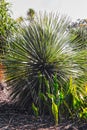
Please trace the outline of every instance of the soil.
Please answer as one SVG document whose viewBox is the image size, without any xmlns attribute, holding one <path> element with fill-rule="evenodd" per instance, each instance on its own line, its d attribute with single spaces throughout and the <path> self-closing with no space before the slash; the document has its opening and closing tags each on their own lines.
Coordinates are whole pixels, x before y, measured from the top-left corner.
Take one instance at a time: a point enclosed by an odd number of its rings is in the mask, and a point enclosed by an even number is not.
<svg viewBox="0 0 87 130">
<path fill-rule="evenodd" d="M 65 121 L 63 122 L 65 123 L 61 123 L 57 126 L 54 125 L 54 121 L 52 119 L 51 120 L 49 116 L 41 117 L 36 118 L 36 117 L 32 115 L 34 114 L 29 114 L 28 111 L 25 110 L 20 108 L 20 107 L 15 106 L 13 102 L 11 102 L 11 101 L 4 91 L 2 88 L 0 91 L 0 130 L 87 130 L 87 122 L 83 121 L 76 120 L 72 121 L 73 120 Z"/>
</svg>

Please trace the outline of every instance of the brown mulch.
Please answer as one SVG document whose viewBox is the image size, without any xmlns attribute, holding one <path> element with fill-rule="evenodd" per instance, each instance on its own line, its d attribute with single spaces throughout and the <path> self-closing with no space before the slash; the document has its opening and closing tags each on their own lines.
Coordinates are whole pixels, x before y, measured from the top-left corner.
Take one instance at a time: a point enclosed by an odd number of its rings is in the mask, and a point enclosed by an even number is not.
<svg viewBox="0 0 87 130">
<path fill-rule="evenodd" d="M 81 123 L 80 121 L 64 121 L 64 123 L 60 123 L 58 126 L 54 126 L 54 124 L 53 120 L 51 120 L 49 116 L 41 117 L 36 118 L 36 117 L 30 114 L 25 110 L 20 108 L 20 107 L 15 106 L 14 103 L 13 104 L 5 93 L 4 90 L 0 90 L 0 130 L 87 130 L 87 123 L 85 122 Z"/>
</svg>

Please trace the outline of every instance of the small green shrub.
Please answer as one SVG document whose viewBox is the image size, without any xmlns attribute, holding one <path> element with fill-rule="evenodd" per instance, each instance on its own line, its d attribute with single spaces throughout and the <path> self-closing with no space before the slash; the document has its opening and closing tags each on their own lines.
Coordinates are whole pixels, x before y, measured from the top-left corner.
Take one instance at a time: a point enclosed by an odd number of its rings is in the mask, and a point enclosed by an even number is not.
<svg viewBox="0 0 87 130">
<path fill-rule="evenodd" d="M 6 50 L 4 50 L 5 48 L 3 47 L 7 44 L 7 40 L 10 36 L 11 35 L 12 35 L 15 30 L 17 25 L 14 19 L 11 18 L 10 13 L 10 9 L 9 11 L 10 4 L 4 0 L 0 0 L 0 54 L 4 54 L 2 53 Z"/>
</svg>

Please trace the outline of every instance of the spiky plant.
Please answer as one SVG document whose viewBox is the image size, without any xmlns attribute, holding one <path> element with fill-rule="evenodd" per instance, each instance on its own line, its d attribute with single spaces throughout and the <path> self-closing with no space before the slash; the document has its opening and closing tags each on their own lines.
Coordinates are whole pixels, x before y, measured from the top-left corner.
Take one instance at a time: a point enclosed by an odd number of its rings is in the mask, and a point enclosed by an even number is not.
<svg viewBox="0 0 87 130">
<path fill-rule="evenodd" d="M 86 61 L 87 57 L 85 58 L 85 54 L 86 56 L 87 52 L 83 52 L 83 56 L 78 52 L 74 52 L 76 51 L 72 49 L 70 42 L 70 37 L 69 33 L 67 29 L 69 23 L 69 19 L 66 17 L 55 14 L 49 13 L 51 14 L 45 14 L 38 15 L 37 17 L 34 21 L 27 26 L 23 26 L 20 33 L 16 33 L 16 35 L 10 38 L 8 42 L 9 42 L 8 46 L 6 47 L 7 53 L 4 57 L 3 60 L 4 65 L 5 63 L 6 69 L 6 80 L 11 87 L 10 86 L 11 91 L 11 96 L 13 100 L 17 99 L 21 105 L 25 106 L 30 104 L 30 102 L 34 102 L 37 106 L 42 105 L 43 105 L 40 101 L 39 94 L 40 92 L 46 94 L 48 90 L 47 86 L 45 81 L 48 80 L 49 82 L 50 92 L 52 93 L 53 89 L 52 87 L 53 77 L 56 73 L 60 88 L 63 88 L 64 84 L 68 82 L 70 78 L 71 75 L 73 79 L 77 79 L 83 75 L 84 75 L 83 69 L 84 71 L 86 66 L 87 68 L 87 61 L 85 64 L 84 58 Z M 44 109 L 43 106 L 42 109 Z"/>
</svg>

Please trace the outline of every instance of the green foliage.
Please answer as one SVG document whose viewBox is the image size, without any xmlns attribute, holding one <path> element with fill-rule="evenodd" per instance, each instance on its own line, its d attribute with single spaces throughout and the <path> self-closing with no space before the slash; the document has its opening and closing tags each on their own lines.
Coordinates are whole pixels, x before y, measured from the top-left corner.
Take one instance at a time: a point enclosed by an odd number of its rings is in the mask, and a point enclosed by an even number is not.
<svg viewBox="0 0 87 130">
<path fill-rule="evenodd" d="M 11 94 L 12 100 L 16 101 L 25 108 L 28 104 L 36 104 L 32 106 L 34 110 L 37 111 L 36 106 L 38 106 L 40 114 L 45 113 L 46 110 L 50 110 L 50 106 L 54 117 L 57 125 L 58 119 L 58 113 L 61 105 L 65 104 L 70 114 L 75 105 L 75 101 L 77 104 L 77 101 L 81 96 L 82 93 L 82 97 L 85 95 L 83 83 L 87 81 L 87 51 L 83 50 L 77 51 L 78 48 L 74 49 L 73 48 L 71 40 L 72 40 L 70 32 L 68 31 L 67 30 L 69 23 L 69 19 L 66 17 L 62 17 L 56 14 L 55 14 L 50 13 L 49 15 L 45 13 L 38 16 L 37 17 L 33 22 L 27 26 L 25 26 L 21 27 L 20 32 L 16 32 L 16 34 L 12 36 L 11 37 L 8 42 L 9 42 L 6 48 L 7 53 L 4 55 L 3 59 L 3 63 L 6 67 L 5 75 L 7 80 L 8 86 L 11 86 Z M 74 42 L 74 37 L 73 39 L 73 44 Z M 76 44 L 76 39 L 75 42 Z"/>
<path fill-rule="evenodd" d="M 64 103 L 66 106 L 71 116 L 74 117 L 74 116 L 79 117 L 79 114 L 81 117 L 82 113 L 82 107 L 86 108 L 85 97 L 87 94 L 85 91 L 85 88 L 83 87 L 84 90 L 80 89 L 82 88 L 80 87 L 76 84 L 75 85 L 75 81 L 71 78 L 73 77 L 70 77 L 70 81 L 68 87 L 68 91 L 66 95 L 65 93 L 65 99 Z"/>
<path fill-rule="evenodd" d="M 82 107 L 82 112 L 81 110 L 79 114 L 80 118 L 82 118 L 87 120 L 87 107 L 83 108 Z"/>
<path fill-rule="evenodd" d="M 34 104 L 33 102 L 32 104 L 32 108 L 36 117 L 38 117 L 39 113 L 38 114 L 38 109 Z"/>
<path fill-rule="evenodd" d="M 10 36 L 14 30 L 14 28 L 16 24 L 16 23 L 10 16 L 9 7 L 9 3 L 8 3 L 4 0 L 0 0 L 0 53 L 1 53 L 4 51 L 2 50 L 4 46 L 7 42 L 8 41 L 6 41 L 9 36 L 10 38 Z"/>
<path fill-rule="evenodd" d="M 71 38 L 72 36 L 71 41 L 73 49 L 78 50 L 78 51 L 86 49 L 87 51 L 87 26 L 84 26 L 84 23 L 83 26 L 79 26 L 81 25 L 79 23 L 76 27 L 72 27 L 72 25 L 69 29 L 69 30 L 71 34 Z M 86 23 L 86 25 L 87 25 L 87 24 Z"/>
<path fill-rule="evenodd" d="M 24 22 L 24 18 L 21 16 L 17 18 L 16 21 L 18 24 L 22 24 L 20 23 Z"/>
<path fill-rule="evenodd" d="M 52 111 L 55 121 L 55 125 L 58 125 L 58 106 L 54 103 L 56 102 L 52 101 Z"/>
<path fill-rule="evenodd" d="M 34 19 L 35 15 L 35 11 L 31 8 L 30 8 L 27 13 L 27 21 L 28 19 L 31 23 Z"/>
<path fill-rule="evenodd" d="M 58 114 L 63 114 L 62 111 L 66 111 L 66 109 L 68 110 L 67 113 L 64 113 L 65 116 L 68 116 L 68 112 L 70 117 L 71 116 L 73 119 L 74 117 L 74 116 L 82 118 L 87 119 L 87 107 L 86 109 L 87 104 L 85 103 L 86 101 L 85 102 L 85 97 L 87 94 L 87 93 L 82 94 L 84 93 L 83 92 L 78 90 L 79 89 L 73 82 L 73 80 L 71 76 L 70 78 L 69 85 L 67 87 L 67 94 L 66 91 L 64 91 L 58 88 L 58 85 L 57 78 L 58 77 L 54 76 L 54 80 L 53 85 L 54 90 L 55 90 L 56 89 L 56 91 L 54 91 L 53 92 L 52 94 L 48 93 L 47 95 L 51 100 L 51 104 L 50 104 L 48 100 L 48 102 L 51 107 L 51 105 L 52 103 L 52 113 L 54 117 L 55 121 L 55 124 L 58 125 L 58 121 L 60 120 L 59 117 L 61 118 L 64 115 L 60 115 Z M 57 89 L 56 88 L 55 85 L 56 87 L 57 85 Z"/>
<path fill-rule="evenodd" d="M 58 120 L 59 116 L 59 107 L 63 100 L 63 96 L 62 92 L 59 91 L 59 87 L 57 79 L 57 77 L 55 74 L 53 77 L 53 89 L 52 93 L 48 92 L 50 93 L 47 93 L 48 98 L 51 99 L 51 104 L 50 104 L 48 100 L 49 105 L 53 108 L 51 108 L 53 116 L 54 116 L 55 124 L 56 125 L 58 125 L 58 122 L 59 118 Z M 52 104 L 52 106 L 50 105 Z"/>
</svg>

